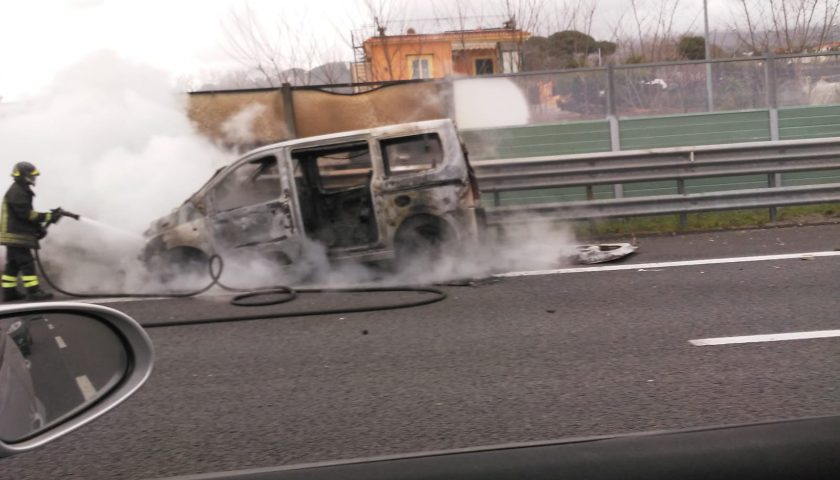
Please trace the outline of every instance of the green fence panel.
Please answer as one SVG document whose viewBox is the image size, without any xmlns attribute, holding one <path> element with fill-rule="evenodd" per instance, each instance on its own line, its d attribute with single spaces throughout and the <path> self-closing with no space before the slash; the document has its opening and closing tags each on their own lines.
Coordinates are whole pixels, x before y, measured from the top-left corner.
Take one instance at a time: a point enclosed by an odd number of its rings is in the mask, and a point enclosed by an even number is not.
<svg viewBox="0 0 840 480">
<path fill-rule="evenodd" d="M 620 119 L 621 150 L 719 144 L 770 140 L 769 114 L 767 110 L 744 111 Z M 572 123 L 551 124 L 462 131 L 462 136 L 473 159 L 492 159 L 599 152 L 610 150 L 609 125 L 605 120 Z M 815 138 L 840 136 L 840 105 L 783 108 L 779 110 L 780 139 Z M 481 197 L 483 205 L 514 205 L 587 200 L 586 187 L 573 187 L 501 192 L 496 196 L 487 193 Z M 685 181 L 685 193 L 698 193 L 768 187 L 768 175 L 746 175 L 730 177 L 690 179 Z M 678 194 L 677 180 L 627 183 L 623 185 L 623 196 L 632 197 Z M 793 186 L 840 182 L 840 169 L 825 171 L 787 173 L 782 175 L 782 186 Z M 592 187 L 594 199 L 613 198 L 613 185 L 600 185 Z"/>
<path fill-rule="evenodd" d="M 818 138 L 840 136 L 840 105 L 827 105 L 825 106 L 818 106 L 783 108 L 779 110 L 779 132 L 780 140 Z"/>
<path fill-rule="evenodd" d="M 643 182 L 625 183 L 623 186 L 624 197 L 640 197 L 658 195 L 672 195 L 678 193 L 677 182 L 674 180 L 665 180 L 663 181 Z"/>
<path fill-rule="evenodd" d="M 782 174 L 782 186 L 795 186 L 812 185 L 830 183 L 840 183 L 840 169 L 836 170 L 829 170 L 805 172 L 792 172 Z"/>
<path fill-rule="evenodd" d="M 751 189 L 768 187 L 768 175 L 749 175 L 726 177 L 687 179 L 685 182 L 686 193 L 692 194 L 697 193 L 715 192 L 746 189 Z"/>
<path fill-rule="evenodd" d="M 720 144 L 770 140 L 769 114 L 767 110 L 751 110 L 747 111 L 665 116 L 620 119 L 619 123 L 620 127 L 620 142 L 622 150 Z"/>
<path fill-rule="evenodd" d="M 587 153 L 610 150 L 609 123 L 605 121 L 593 121 L 475 130 L 463 130 L 461 134 L 472 159 L 476 160 Z"/>
<path fill-rule="evenodd" d="M 578 187 L 570 187 L 499 192 L 497 195 L 485 193 L 481 195 L 481 202 L 483 206 L 494 206 L 498 198 L 498 206 L 518 205 L 578 201 L 582 201 L 587 199 L 586 186 L 580 186 Z M 598 185 L 593 187 L 593 199 L 610 199 L 614 198 L 614 191 L 612 185 Z"/>
</svg>

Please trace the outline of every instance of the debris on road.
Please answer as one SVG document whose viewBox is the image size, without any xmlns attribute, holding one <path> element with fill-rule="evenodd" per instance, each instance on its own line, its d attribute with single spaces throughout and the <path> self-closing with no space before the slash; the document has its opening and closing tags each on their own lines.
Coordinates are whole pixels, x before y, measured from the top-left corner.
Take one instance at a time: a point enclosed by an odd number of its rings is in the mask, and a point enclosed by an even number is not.
<svg viewBox="0 0 840 480">
<path fill-rule="evenodd" d="M 637 250 L 637 246 L 627 243 L 620 243 L 616 244 L 607 244 L 581 245 L 577 246 L 577 253 L 576 262 L 582 264 L 592 264 L 603 263 L 617 260 L 632 254 Z"/>
</svg>

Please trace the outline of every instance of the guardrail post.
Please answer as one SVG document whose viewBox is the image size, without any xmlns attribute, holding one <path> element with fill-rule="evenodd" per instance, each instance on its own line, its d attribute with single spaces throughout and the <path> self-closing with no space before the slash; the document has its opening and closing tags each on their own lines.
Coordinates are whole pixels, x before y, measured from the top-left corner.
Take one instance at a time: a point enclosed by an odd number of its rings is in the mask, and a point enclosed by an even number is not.
<svg viewBox="0 0 840 480">
<path fill-rule="evenodd" d="M 680 178 L 681 179 L 677 179 L 677 188 L 678 194 L 682 195 L 686 194 L 685 184 L 685 180 Z M 687 228 L 687 215 L 684 211 L 679 214 L 679 225 L 681 229 Z"/>
<path fill-rule="evenodd" d="M 781 174 L 771 173 L 768 176 L 768 187 L 771 188 L 779 187 L 781 183 Z M 772 222 L 776 222 L 778 219 L 778 207 L 774 206 L 769 207 L 769 220 Z"/>
<path fill-rule="evenodd" d="M 493 202 L 494 206 L 499 206 L 501 205 L 500 192 L 498 191 L 494 191 L 493 194 Z"/>
<path fill-rule="evenodd" d="M 606 101 L 607 115 L 606 115 L 609 127 L 611 151 L 621 151 L 620 140 L 620 125 L 616 113 L 615 83 L 614 72 L 615 70 L 613 65 L 609 64 L 606 69 L 607 79 Z M 623 198 L 624 194 L 623 188 L 623 184 L 615 184 L 613 187 L 614 198 Z"/>
<path fill-rule="evenodd" d="M 777 84 L 775 60 L 775 56 L 772 51 L 765 54 L 765 68 L 766 98 L 769 115 L 770 140 L 777 141 L 780 139 L 779 134 L 778 100 L 777 97 Z"/>
<path fill-rule="evenodd" d="M 587 201 L 591 201 L 595 199 L 594 190 L 592 185 L 586 185 L 585 190 L 586 188 L 586 197 Z M 591 219 L 588 223 L 589 230 L 591 235 L 595 235 L 596 231 L 596 221 Z"/>
</svg>

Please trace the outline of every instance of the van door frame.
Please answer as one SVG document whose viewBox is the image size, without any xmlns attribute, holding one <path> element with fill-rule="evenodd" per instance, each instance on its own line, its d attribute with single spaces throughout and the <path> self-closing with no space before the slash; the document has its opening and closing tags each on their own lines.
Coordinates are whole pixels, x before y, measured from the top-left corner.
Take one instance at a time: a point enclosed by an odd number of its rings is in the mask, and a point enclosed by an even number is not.
<svg viewBox="0 0 840 480">
<path fill-rule="evenodd" d="M 274 148 L 254 152 L 236 161 L 205 188 L 201 195 L 201 202 L 207 206 L 206 217 L 213 249 L 217 253 L 242 251 L 246 249 L 250 251 L 268 250 L 272 252 L 290 250 L 286 244 L 297 236 L 298 229 L 294 218 L 293 206 L 290 201 L 288 185 L 284 183 L 284 153 L 282 148 Z M 277 184 L 279 195 L 274 199 L 259 203 L 240 206 L 225 210 L 220 210 L 214 193 L 221 183 L 228 180 L 236 171 L 246 165 L 267 157 L 274 157 L 277 165 L 278 177 Z M 272 238 L 263 241 L 247 242 L 241 245 L 227 245 L 217 234 L 219 226 L 227 216 L 233 217 L 239 211 L 247 209 L 255 210 L 264 207 L 267 214 L 280 226 L 287 231 L 282 237 Z M 269 229 L 273 226 L 269 224 L 265 228 Z"/>
<path fill-rule="evenodd" d="M 306 141 L 285 147 L 286 170 L 288 174 L 288 181 L 293 195 L 293 217 L 302 237 L 308 240 L 315 241 L 305 229 L 302 209 L 300 202 L 300 193 L 294 180 L 295 153 L 300 151 L 339 148 L 345 145 L 358 144 L 362 142 L 367 143 L 371 164 L 372 173 L 369 184 L 369 191 L 376 229 L 379 237 L 373 244 L 359 246 L 327 248 L 330 256 L 339 256 L 345 253 L 363 251 L 374 251 L 383 247 L 385 243 L 380 226 L 383 218 L 378 199 L 383 177 L 383 171 L 382 160 L 377 143 L 370 133 L 365 133 L 324 140 Z"/>
</svg>

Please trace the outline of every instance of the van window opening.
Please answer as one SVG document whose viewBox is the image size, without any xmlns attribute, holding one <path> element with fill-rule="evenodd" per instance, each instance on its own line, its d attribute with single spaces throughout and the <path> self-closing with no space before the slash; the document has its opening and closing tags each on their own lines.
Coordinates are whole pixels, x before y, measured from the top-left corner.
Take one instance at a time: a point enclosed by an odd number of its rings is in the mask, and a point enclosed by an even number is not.
<svg viewBox="0 0 840 480">
<path fill-rule="evenodd" d="M 222 211 L 270 202 L 276 200 L 282 193 L 277 161 L 274 156 L 265 157 L 242 164 L 219 181 L 210 191 L 217 210 Z"/>
<path fill-rule="evenodd" d="M 374 244 L 379 238 L 372 204 L 371 185 L 373 167 L 370 149 L 367 142 L 355 142 L 336 146 L 296 150 L 291 155 L 294 167 L 294 173 L 298 199 L 305 231 L 311 236 L 331 248 L 357 247 Z"/>
<path fill-rule="evenodd" d="M 395 176 L 411 174 L 432 170 L 441 164 L 443 159 L 443 150 L 439 135 L 430 133 L 383 140 L 381 142 L 386 176 Z"/>
</svg>

